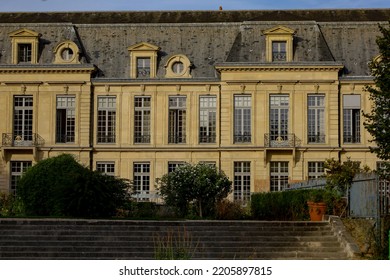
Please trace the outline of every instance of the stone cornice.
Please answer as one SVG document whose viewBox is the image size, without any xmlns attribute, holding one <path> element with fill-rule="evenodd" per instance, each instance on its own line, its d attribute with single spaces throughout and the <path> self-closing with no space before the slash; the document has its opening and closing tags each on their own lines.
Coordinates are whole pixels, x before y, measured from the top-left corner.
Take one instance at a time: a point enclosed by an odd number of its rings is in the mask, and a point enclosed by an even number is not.
<svg viewBox="0 0 390 280">
<path fill-rule="evenodd" d="M 32 74 L 36 73 L 40 74 L 45 73 L 50 74 L 75 73 L 79 74 L 80 73 L 90 74 L 96 70 L 96 66 L 89 64 L 85 65 L 66 65 L 62 66 L 56 65 L 0 65 L 0 74 Z"/>
<path fill-rule="evenodd" d="M 322 63 L 314 64 L 289 64 L 291 63 L 285 64 L 278 63 L 276 64 L 272 63 L 260 64 L 253 64 L 233 63 L 231 64 L 225 63 L 223 64 L 216 65 L 216 69 L 220 72 L 257 72 L 262 71 L 283 72 L 287 72 L 300 71 L 298 72 L 307 71 L 332 71 L 337 72 L 341 70 L 345 66 L 338 63 L 328 63 L 320 64 Z"/>
</svg>

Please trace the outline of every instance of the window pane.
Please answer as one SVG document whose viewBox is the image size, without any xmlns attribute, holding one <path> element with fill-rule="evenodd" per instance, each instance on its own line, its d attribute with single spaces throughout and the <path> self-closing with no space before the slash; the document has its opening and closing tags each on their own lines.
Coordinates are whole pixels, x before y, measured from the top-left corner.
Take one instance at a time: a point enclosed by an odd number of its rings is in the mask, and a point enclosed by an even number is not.
<svg viewBox="0 0 390 280">
<path fill-rule="evenodd" d="M 200 111 L 199 113 L 200 117 L 199 124 L 200 122 L 199 133 L 199 143 L 215 143 L 216 141 L 216 96 L 209 96 L 207 97 L 200 97 Z"/>
<path fill-rule="evenodd" d="M 150 143 L 150 130 L 151 114 L 150 103 L 151 97 L 135 97 L 135 101 L 134 124 L 134 143 Z"/>
<path fill-rule="evenodd" d="M 116 97 L 104 97 L 100 96 L 98 99 L 97 127 L 97 143 L 115 143 L 116 139 L 115 140 L 116 122 Z"/>
<path fill-rule="evenodd" d="M 250 162 L 234 162 L 234 200 L 242 201 L 245 202 L 250 200 L 250 185 L 251 179 Z"/>
<path fill-rule="evenodd" d="M 169 125 L 168 123 L 169 128 L 168 143 L 186 143 L 186 96 L 180 96 L 178 97 L 169 97 Z"/>
<path fill-rule="evenodd" d="M 251 96 L 239 95 L 234 96 L 234 106 L 235 104 L 234 111 L 234 143 L 250 143 L 251 141 Z"/>
<path fill-rule="evenodd" d="M 309 95 L 308 98 L 308 143 L 325 143 L 325 108 L 324 103 L 325 96 L 321 95 Z"/>
<path fill-rule="evenodd" d="M 137 58 L 137 78 L 149 78 L 150 76 L 150 58 Z"/>
</svg>

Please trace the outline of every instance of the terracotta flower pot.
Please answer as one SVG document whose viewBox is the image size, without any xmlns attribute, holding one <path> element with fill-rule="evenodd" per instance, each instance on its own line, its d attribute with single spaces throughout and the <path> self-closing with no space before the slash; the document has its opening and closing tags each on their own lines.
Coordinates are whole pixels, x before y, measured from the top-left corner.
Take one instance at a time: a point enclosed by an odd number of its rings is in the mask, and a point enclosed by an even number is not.
<svg viewBox="0 0 390 280">
<path fill-rule="evenodd" d="M 311 221 L 322 221 L 324 216 L 326 212 L 326 203 L 322 202 L 314 202 L 308 201 L 307 203 L 309 208 L 309 212 Z"/>
</svg>

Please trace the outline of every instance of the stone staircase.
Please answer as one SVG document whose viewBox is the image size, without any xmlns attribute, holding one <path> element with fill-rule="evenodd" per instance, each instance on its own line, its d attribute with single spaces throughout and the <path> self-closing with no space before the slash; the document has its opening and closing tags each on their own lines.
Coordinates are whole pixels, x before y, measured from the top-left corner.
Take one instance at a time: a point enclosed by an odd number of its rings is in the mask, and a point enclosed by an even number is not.
<svg viewBox="0 0 390 280">
<path fill-rule="evenodd" d="M 144 259 L 156 259 L 156 248 L 162 247 L 175 248 L 183 254 L 187 253 L 191 259 L 281 259 L 285 260 L 294 259 L 347 259 L 351 258 L 346 247 L 337 235 L 331 222 L 299 222 L 259 221 L 139 221 L 117 220 L 82 220 L 60 219 L 0 219 L 0 259 Z"/>
</svg>

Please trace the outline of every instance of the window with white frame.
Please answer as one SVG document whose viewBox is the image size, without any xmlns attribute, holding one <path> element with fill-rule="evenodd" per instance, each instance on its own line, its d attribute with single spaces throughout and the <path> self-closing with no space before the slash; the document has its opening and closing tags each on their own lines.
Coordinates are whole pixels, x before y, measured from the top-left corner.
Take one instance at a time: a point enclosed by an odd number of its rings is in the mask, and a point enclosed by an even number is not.
<svg viewBox="0 0 390 280">
<path fill-rule="evenodd" d="M 317 179 L 323 177 L 325 173 L 324 166 L 324 162 L 308 162 L 308 179 Z"/>
<path fill-rule="evenodd" d="M 251 170 L 250 166 L 250 162 L 246 161 L 234 162 L 234 200 L 239 201 L 250 201 Z"/>
<path fill-rule="evenodd" d="M 18 45 L 18 63 L 31 63 L 32 59 L 32 44 L 26 43 L 21 43 L 19 44 Z"/>
<path fill-rule="evenodd" d="M 10 174 L 11 174 L 10 190 L 10 194 L 15 195 L 16 195 L 18 182 L 19 180 L 27 169 L 28 168 L 32 166 L 32 162 L 30 161 L 11 161 L 10 164 L 11 170 Z"/>
<path fill-rule="evenodd" d="M 288 162 L 281 161 L 283 162 L 270 162 L 270 190 L 273 191 L 282 191 L 288 187 L 288 175 L 289 177 L 288 168 Z"/>
<path fill-rule="evenodd" d="M 58 96 L 56 104 L 57 105 L 56 114 L 56 143 L 71 143 L 75 142 L 75 96 Z"/>
<path fill-rule="evenodd" d="M 272 41 L 272 61 L 286 61 L 287 56 L 286 55 L 286 48 L 287 42 L 285 41 Z"/>
<path fill-rule="evenodd" d="M 360 95 L 343 95 L 343 140 L 344 143 L 360 143 L 361 139 L 360 128 L 360 99 Z"/>
<path fill-rule="evenodd" d="M 134 189 L 136 193 L 135 195 L 138 201 L 139 200 L 149 200 L 150 188 L 150 163 L 146 163 L 144 162 L 142 163 L 134 163 L 133 166 L 133 183 Z"/>
<path fill-rule="evenodd" d="M 168 142 L 170 143 L 186 143 L 186 96 L 170 96 L 169 99 L 169 107 Z"/>
<path fill-rule="evenodd" d="M 308 143 L 325 143 L 325 95 L 309 95 L 308 98 Z"/>
<path fill-rule="evenodd" d="M 199 121 L 199 143 L 216 143 L 216 104 L 217 100 L 216 96 L 200 96 L 199 116 L 200 120 Z"/>
<path fill-rule="evenodd" d="M 98 99 L 97 125 L 97 143 L 115 143 L 116 139 L 116 96 L 99 96 Z"/>
<path fill-rule="evenodd" d="M 112 176 L 115 176 L 115 162 L 97 162 L 96 165 L 96 170 L 104 174 Z"/>
<path fill-rule="evenodd" d="M 288 129 L 289 107 L 289 95 L 271 95 L 270 98 L 270 141 L 276 141 L 283 142 L 288 140 Z"/>
<path fill-rule="evenodd" d="M 235 95 L 234 98 L 234 143 L 251 143 L 251 106 L 252 108 L 251 96 L 247 95 Z"/>
<path fill-rule="evenodd" d="M 150 57 L 138 57 L 137 60 L 137 78 L 150 78 L 150 64 L 151 60 Z"/>
<path fill-rule="evenodd" d="M 151 97 L 145 96 L 140 97 L 135 97 L 134 104 L 135 102 L 134 111 L 135 109 L 134 116 L 134 143 L 150 143 L 150 137 L 151 115 Z"/>
<path fill-rule="evenodd" d="M 33 141 L 33 96 L 14 96 L 14 104 L 13 127 L 13 138 L 17 143 L 24 144 L 28 143 Z"/>
</svg>

